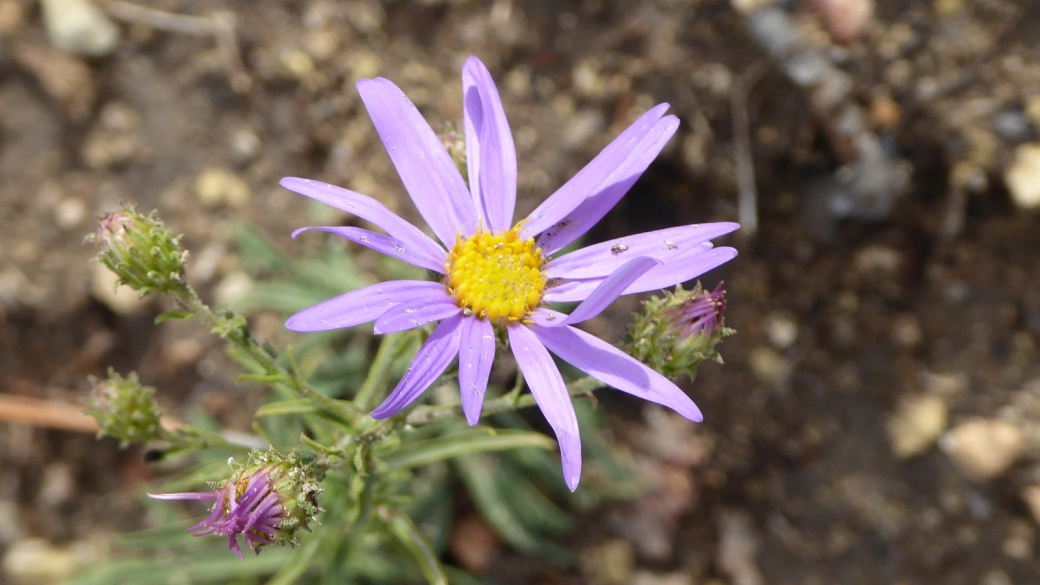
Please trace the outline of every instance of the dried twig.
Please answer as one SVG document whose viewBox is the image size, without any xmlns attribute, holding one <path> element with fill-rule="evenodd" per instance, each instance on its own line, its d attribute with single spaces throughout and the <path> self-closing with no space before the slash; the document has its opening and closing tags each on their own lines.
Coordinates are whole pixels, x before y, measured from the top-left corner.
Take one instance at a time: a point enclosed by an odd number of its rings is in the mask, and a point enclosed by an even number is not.
<svg viewBox="0 0 1040 585">
<path fill-rule="evenodd" d="M 733 143 L 738 191 L 738 218 L 742 227 L 741 234 L 750 237 L 754 236 L 758 228 L 757 199 L 754 165 L 750 142 L 749 118 L 747 108 L 748 95 L 751 89 L 760 78 L 765 69 L 764 64 L 759 62 L 749 68 L 733 85 L 731 92 L 731 113 L 733 128 Z"/>
<path fill-rule="evenodd" d="M 0 394 L 0 421 L 71 431 L 96 433 L 100 428 L 94 419 L 83 412 L 82 408 L 60 402 L 20 397 Z"/>
<path fill-rule="evenodd" d="M 216 11 L 207 16 L 194 16 L 177 14 L 141 6 L 121 0 L 106 3 L 105 8 L 114 18 L 126 22 L 144 25 L 159 30 L 197 36 L 213 36 L 227 68 L 230 83 L 233 90 L 238 93 L 246 93 L 252 86 L 252 81 L 245 69 L 235 30 L 236 20 L 234 13 L 227 11 Z"/>
</svg>

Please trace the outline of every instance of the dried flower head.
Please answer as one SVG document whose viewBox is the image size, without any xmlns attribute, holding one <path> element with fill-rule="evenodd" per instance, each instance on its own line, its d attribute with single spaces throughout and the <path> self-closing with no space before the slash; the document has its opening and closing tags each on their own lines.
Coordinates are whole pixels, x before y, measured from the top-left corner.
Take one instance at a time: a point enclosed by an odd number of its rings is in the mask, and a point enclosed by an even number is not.
<svg viewBox="0 0 1040 585">
<path fill-rule="evenodd" d="M 295 545 L 297 532 L 308 527 L 320 509 L 316 502 L 321 490 L 319 486 L 325 472 L 296 453 L 281 454 L 273 451 L 253 452 L 247 464 L 239 467 L 223 485 L 214 491 L 164 494 L 148 494 L 152 498 L 166 500 L 215 500 L 211 513 L 206 519 L 188 529 L 195 536 L 219 535 L 229 537 L 229 549 L 244 558 L 238 537 L 242 535 L 248 548 L 258 555 L 261 548 L 269 544 Z"/>
</svg>

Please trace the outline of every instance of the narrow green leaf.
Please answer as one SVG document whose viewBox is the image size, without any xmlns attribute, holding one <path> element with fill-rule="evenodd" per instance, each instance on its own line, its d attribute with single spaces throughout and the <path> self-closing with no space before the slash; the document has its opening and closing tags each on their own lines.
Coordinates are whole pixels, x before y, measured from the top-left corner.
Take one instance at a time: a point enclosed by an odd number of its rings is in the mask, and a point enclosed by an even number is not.
<svg viewBox="0 0 1040 585">
<path fill-rule="evenodd" d="M 181 310 L 171 310 L 160 314 L 155 318 L 154 323 L 159 324 L 171 320 L 180 320 L 192 318 L 192 313 Z"/>
<path fill-rule="evenodd" d="M 379 509 L 379 516 L 386 524 L 389 533 L 402 550 L 411 556 L 418 566 L 424 577 L 431 585 L 448 585 L 448 580 L 437 557 L 427 544 L 424 536 L 406 515 L 395 512 L 388 508 L 384 507 Z"/>
<path fill-rule="evenodd" d="M 556 442 L 543 434 L 531 431 L 509 430 L 497 430 L 486 427 L 477 427 L 456 433 L 451 433 L 425 440 L 406 444 L 382 456 L 384 461 L 391 470 L 395 469 L 416 467 L 451 458 L 474 454 L 527 448 L 552 449 L 556 447 Z"/>
<path fill-rule="evenodd" d="M 293 399 L 282 401 L 269 403 L 262 406 L 256 411 L 256 417 L 280 416 L 314 414 L 321 411 L 311 400 L 305 399 Z"/>
<path fill-rule="evenodd" d="M 534 535 L 515 514 L 506 497 L 499 489 L 495 482 L 496 461 L 487 455 L 474 455 L 467 457 L 454 459 L 454 464 L 476 505 L 486 520 L 505 541 L 519 551 L 539 555 L 561 563 L 569 563 L 572 559 L 564 550 Z"/>
</svg>

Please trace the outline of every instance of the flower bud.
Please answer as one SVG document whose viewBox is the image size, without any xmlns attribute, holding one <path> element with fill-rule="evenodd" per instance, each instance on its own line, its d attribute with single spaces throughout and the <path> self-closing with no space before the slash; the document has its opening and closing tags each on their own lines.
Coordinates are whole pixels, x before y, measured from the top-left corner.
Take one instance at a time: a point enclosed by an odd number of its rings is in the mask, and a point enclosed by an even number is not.
<svg viewBox="0 0 1040 585">
<path fill-rule="evenodd" d="M 149 494 L 151 498 L 169 500 L 216 500 L 210 516 L 188 530 L 198 537 L 214 534 L 229 537 L 229 548 L 243 559 L 242 551 L 238 538 L 241 534 L 249 548 L 258 554 L 261 548 L 269 544 L 295 545 L 298 530 L 309 529 L 310 523 L 321 510 L 316 503 L 321 490 L 318 486 L 324 477 L 324 469 L 296 453 L 284 454 L 272 451 L 254 451 L 245 465 L 238 466 L 229 479 L 215 491 L 165 494 Z"/>
<path fill-rule="evenodd" d="M 724 326 L 723 314 L 726 304 L 722 282 L 712 291 L 708 292 L 698 284 L 691 290 L 685 290 L 680 286 L 660 297 L 655 296 L 643 303 L 643 309 L 630 329 L 628 339 L 628 353 L 667 377 L 675 379 L 684 375 L 695 376 L 698 365 L 707 360 L 723 362 L 715 347 L 722 339 L 735 331 Z"/>
<path fill-rule="evenodd" d="M 93 388 L 86 401 L 87 412 L 96 419 L 101 428 L 98 435 L 118 438 L 123 448 L 131 443 L 141 443 L 160 438 L 162 434 L 160 423 L 161 412 L 156 402 L 154 388 L 140 385 L 135 372 L 124 378 L 111 369 L 107 379 L 90 378 Z"/>
<path fill-rule="evenodd" d="M 97 233 L 87 235 L 87 240 L 96 243 L 100 249 L 96 259 L 119 276 L 119 284 L 125 284 L 143 294 L 179 292 L 184 284 L 186 252 L 181 249 L 179 242 L 180 237 L 173 237 L 171 231 L 165 228 L 154 212 L 145 217 L 132 206 L 125 204 L 121 210 L 104 216 L 99 220 Z"/>
</svg>

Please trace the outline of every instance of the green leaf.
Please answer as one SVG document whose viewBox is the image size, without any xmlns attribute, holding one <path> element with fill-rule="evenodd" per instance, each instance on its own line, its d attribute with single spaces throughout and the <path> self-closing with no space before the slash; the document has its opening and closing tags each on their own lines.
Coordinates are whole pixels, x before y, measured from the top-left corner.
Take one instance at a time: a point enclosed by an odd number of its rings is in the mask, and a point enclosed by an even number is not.
<svg viewBox="0 0 1040 585">
<path fill-rule="evenodd" d="M 180 310 L 171 310 L 160 314 L 155 318 L 154 323 L 159 324 L 171 320 L 180 320 L 192 318 L 191 312 Z"/>
<path fill-rule="evenodd" d="M 386 524 L 389 534 L 404 552 L 410 555 L 418 566 L 425 579 L 432 585 L 448 585 L 448 580 L 435 553 L 428 545 L 423 535 L 407 516 L 393 511 L 388 508 L 384 507 L 379 509 L 379 516 Z"/>
<path fill-rule="evenodd" d="M 416 467 L 451 458 L 474 454 L 527 448 L 552 449 L 556 447 L 556 442 L 543 434 L 531 431 L 507 430 L 498 430 L 487 427 L 476 427 L 455 433 L 450 433 L 430 439 L 406 444 L 401 447 L 383 455 L 383 460 L 391 470 L 395 469 Z"/>
<path fill-rule="evenodd" d="M 313 401 L 306 399 L 293 399 L 269 403 L 262 406 L 257 410 L 255 416 L 259 418 L 264 417 L 314 414 L 322 411 Z"/>
<path fill-rule="evenodd" d="M 485 455 L 476 455 L 455 459 L 454 464 L 481 514 L 502 538 L 513 547 L 522 552 L 540 555 L 548 559 L 565 564 L 572 562 L 571 555 L 564 550 L 536 536 L 514 512 L 508 501 L 507 496 L 499 488 L 496 481 L 496 461 L 490 457 Z"/>
</svg>

